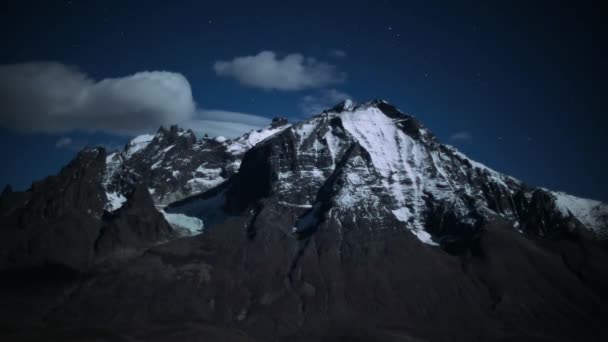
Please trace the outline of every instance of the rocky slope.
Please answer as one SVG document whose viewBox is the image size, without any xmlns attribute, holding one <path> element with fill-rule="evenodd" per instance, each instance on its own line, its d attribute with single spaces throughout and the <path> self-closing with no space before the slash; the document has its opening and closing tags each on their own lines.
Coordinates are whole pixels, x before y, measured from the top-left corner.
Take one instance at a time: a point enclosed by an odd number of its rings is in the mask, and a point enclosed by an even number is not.
<svg viewBox="0 0 608 342">
<path fill-rule="evenodd" d="M 0 197 L 0 269 L 7 269 L 53 265 L 60 265 L 74 270 L 85 271 L 97 265 L 121 258 L 135 255 L 155 244 L 175 237 L 173 230 L 155 208 L 146 188 L 135 186 L 127 193 L 123 194 L 120 199 L 107 197 L 103 184 L 106 162 L 106 153 L 102 148 L 81 151 L 76 158 L 60 171 L 58 175 L 33 184 L 30 190 L 23 192 L 14 192 L 9 189 L 5 190 Z"/>
<path fill-rule="evenodd" d="M 85 278 L 63 279 L 55 294 L 44 296 L 44 305 L 9 304 L 1 316 L 14 332 L 9 337 L 26 338 L 23 325 L 36 324 L 59 336 L 107 336 L 131 340 L 174 339 L 289 341 L 531 341 L 606 340 L 603 324 L 608 316 L 602 303 L 608 299 L 607 205 L 543 189 L 535 189 L 475 162 L 453 148 L 442 144 L 413 117 L 380 100 L 356 106 L 348 101 L 302 123 L 269 128 L 234 141 L 212 140 L 194 141 L 179 155 L 179 143 L 165 143 L 165 132 L 159 132 L 145 147 L 130 154 L 127 150 L 108 159 L 120 161 L 100 187 L 119 198 L 134 180 L 143 179 L 158 204 L 182 197 L 165 208 L 166 213 L 202 219 L 206 233 L 157 245 L 126 265 Z M 220 168 L 221 182 L 191 191 L 186 186 L 192 178 L 217 179 L 218 172 L 195 173 L 201 163 L 212 163 L 201 157 L 169 181 L 177 161 L 191 157 L 192 151 L 216 147 L 221 153 L 207 169 Z M 15 194 L 13 200 L 2 200 L 2 208 L 12 210 L 25 194 Z M 187 138 L 188 133 L 173 128 L 176 139 Z M 14 298 L 15 289 L 6 290 L 8 300 Z M 240 161 L 238 173 L 229 169 Z M 109 201 L 100 201 L 95 207 L 108 205 Z"/>
<path fill-rule="evenodd" d="M 203 192 L 221 184 L 237 171 L 243 154 L 256 143 L 288 126 L 285 119 L 275 119 L 270 127 L 249 133 L 237 139 L 229 140 L 220 137 L 197 140 L 193 133 L 173 126 L 168 129 L 161 127 L 156 135 L 142 135 L 131 140 L 122 151 L 109 154 L 102 148 L 84 150 L 57 175 L 36 183 L 26 192 L 13 192 L 8 186 L 0 197 L 0 245 L 0 270 L 55 264 L 84 272 L 109 260 L 125 258 L 139 253 L 151 246 L 185 234 L 199 233 L 203 226 L 201 220 L 177 214 L 158 213 L 157 209 L 172 201 Z"/>
</svg>

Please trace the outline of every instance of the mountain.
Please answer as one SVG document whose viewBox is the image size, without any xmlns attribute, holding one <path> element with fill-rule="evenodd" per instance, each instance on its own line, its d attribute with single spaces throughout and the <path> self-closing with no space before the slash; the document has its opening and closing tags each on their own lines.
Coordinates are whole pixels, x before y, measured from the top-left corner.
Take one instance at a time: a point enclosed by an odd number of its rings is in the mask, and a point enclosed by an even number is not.
<svg viewBox="0 0 608 342">
<path fill-rule="evenodd" d="M 14 192 L 8 187 L 0 197 L 0 246 L 0 269 L 5 269 L 55 264 L 82 271 L 97 267 L 113 259 L 121 259 L 135 255 L 156 244 L 203 229 L 200 220 L 156 211 L 166 203 L 208 190 L 224 182 L 237 171 L 243 154 L 256 143 L 288 126 L 285 119 L 276 118 L 269 127 L 248 133 L 238 139 L 228 140 L 221 137 L 197 140 L 193 133 L 173 126 L 168 129 L 161 127 L 155 135 L 142 135 L 131 140 L 122 151 L 109 154 L 103 148 L 85 149 L 57 175 L 36 183 L 26 192 Z M 171 221 L 173 228 L 166 221 Z"/>
<path fill-rule="evenodd" d="M 106 163 L 105 185 L 110 197 L 119 196 L 135 184 L 146 183 L 156 204 L 164 205 L 210 189 L 224 182 L 238 170 L 242 156 L 250 148 L 267 137 L 288 127 L 287 119 L 275 118 L 270 126 L 260 130 L 250 132 L 237 139 L 229 140 L 222 137 L 197 139 L 192 131 L 185 131 L 173 125 L 168 130 L 161 126 L 156 135 L 145 135 L 139 136 L 130 141 L 122 152 L 108 155 Z"/>
<path fill-rule="evenodd" d="M 512 224 L 517 231 L 544 236 L 548 235 L 576 233 L 599 239 L 607 239 L 608 205 L 542 189 L 532 189 L 519 181 L 471 160 L 454 148 L 442 144 L 413 117 L 402 113 L 384 101 L 375 101 L 355 107 L 349 103 L 341 105 L 310 120 L 297 124 L 267 140 L 245 157 L 243 166 L 233 181 L 228 200 L 232 206 L 241 209 L 268 195 L 284 206 L 311 209 L 296 223 L 295 232 L 301 234 L 318 225 L 319 221 L 331 218 L 330 210 L 340 222 L 352 219 L 373 221 L 377 229 L 402 227 L 410 231 L 423 243 L 440 244 L 446 247 L 475 239 L 483 221 L 497 216 Z M 264 180 L 249 185 L 250 176 L 265 170 Z"/>
<path fill-rule="evenodd" d="M 540 188 L 534 188 L 472 160 L 454 148 L 440 143 L 417 119 L 380 100 L 357 105 L 348 101 L 293 126 L 278 118 L 270 126 L 230 141 L 222 138 L 196 140 L 192 133 L 174 127 L 132 140 L 122 152 L 106 156 L 104 150 L 84 150 L 60 175 L 22 194 L 6 190 L 0 198 L 3 230 L 12 233 L 1 238 L 13 249 L 2 248 L 3 262 L 11 261 L 11 283 L 1 293 L 8 304 L 0 312 L 11 338 L 71 337 L 143 340 L 376 341 L 530 341 L 605 340 L 603 324 L 608 316 L 602 304 L 608 297 L 608 205 Z M 55 235 L 77 236 L 95 223 L 94 218 L 119 216 L 123 218 L 103 245 L 138 250 L 99 267 L 74 267 L 32 243 L 27 249 L 72 270 L 49 285 L 39 268 L 30 272 L 25 266 L 45 267 L 46 263 L 24 263 L 29 254 L 13 252 L 34 237 L 55 247 Z M 65 188 L 69 189 L 60 201 L 70 208 L 64 215 L 45 215 L 56 206 L 47 203 Z M 132 232 L 145 233 L 153 226 L 170 227 L 166 234 L 138 240 Z M 70 217 L 68 232 L 55 233 L 56 217 Z M 204 227 L 204 234 L 184 235 L 179 228 Z M 15 238 L 28 217 L 36 218 L 34 226 Z M 62 246 L 91 250 L 77 238 Z M 45 282 L 45 291 L 36 286 L 23 288 L 24 279 L 27 284 Z M 80 224 L 74 217 L 88 217 Z"/>
</svg>

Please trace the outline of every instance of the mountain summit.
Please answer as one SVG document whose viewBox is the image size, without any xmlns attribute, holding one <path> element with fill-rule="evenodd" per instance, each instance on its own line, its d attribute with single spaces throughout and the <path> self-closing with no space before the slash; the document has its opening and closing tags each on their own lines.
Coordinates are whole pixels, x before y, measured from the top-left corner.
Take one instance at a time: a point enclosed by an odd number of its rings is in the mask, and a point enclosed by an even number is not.
<svg viewBox="0 0 608 342">
<path fill-rule="evenodd" d="M 46 305 L 9 305 L 11 323 L 33 312 L 50 331 L 79 326 L 94 332 L 120 331 L 120 336 L 180 336 L 188 340 L 205 334 L 212 341 L 236 340 L 335 341 L 345 340 L 414 341 L 603 340 L 606 312 L 601 303 L 608 298 L 608 205 L 540 188 L 534 188 L 472 160 L 455 149 L 442 143 L 416 119 L 384 101 L 377 100 L 357 105 L 347 101 L 295 125 L 277 117 L 270 126 L 235 139 L 213 138 L 196 139 L 192 133 L 174 127 L 133 139 L 123 151 L 108 155 L 103 150 L 85 151 L 58 175 L 19 194 L 7 188 L 0 198 L 2 218 L 2 268 L 16 270 L 59 264 L 88 275 L 64 279 L 43 297 Z M 88 261 L 81 263 L 64 248 L 76 248 Z"/>
<path fill-rule="evenodd" d="M 257 145 L 243 160 L 242 171 L 235 176 L 228 199 L 232 204 L 250 198 L 257 200 L 262 194 L 287 207 L 310 208 L 294 228 L 297 234 L 303 233 L 323 220 L 336 216 L 339 221 L 355 219 L 361 224 L 373 226 L 377 229 L 408 229 L 422 242 L 433 245 L 470 243 L 479 236 L 479 229 L 485 221 L 499 219 L 509 223 L 517 231 L 533 235 L 570 234 L 583 234 L 595 239 L 606 239 L 608 207 L 600 202 L 581 199 L 561 193 L 531 188 L 514 178 L 504 175 L 470 159 L 452 147 L 444 145 L 412 116 L 403 113 L 393 106 L 383 101 L 372 101 L 356 106 L 349 102 L 344 102 L 318 116 L 292 126 Z M 254 185 L 249 185 L 252 173 L 258 173 L 265 170 Z"/>
</svg>

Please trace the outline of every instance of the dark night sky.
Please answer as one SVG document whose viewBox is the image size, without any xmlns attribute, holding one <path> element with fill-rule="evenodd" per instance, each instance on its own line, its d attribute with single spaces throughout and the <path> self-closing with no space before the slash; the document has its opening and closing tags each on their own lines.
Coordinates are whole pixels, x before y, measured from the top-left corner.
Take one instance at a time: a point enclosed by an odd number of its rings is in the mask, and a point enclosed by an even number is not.
<svg viewBox="0 0 608 342">
<path fill-rule="evenodd" d="M 136 122 L 147 121 L 150 127 L 173 120 L 162 113 L 157 117 L 131 116 L 130 122 L 103 117 L 114 102 L 131 110 L 139 105 L 120 98 L 125 88 L 105 87 L 96 98 L 104 99 L 71 110 L 67 121 L 54 125 L 32 102 L 47 104 L 49 88 L 67 94 L 76 93 L 63 76 L 39 90 L 40 84 L 15 89 L 14 82 L 30 82 L 14 64 L 50 61 L 77 68 L 93 82 L 109 78 L 127 77 L 142 71 L 170 71 L 185 76 L 196 104 L 194 118 L 204 118 L 208 109 L 251 114 L 268 118 L 282 114 L 296 120 L 307 116 L 305 109 L 322 107 L 347 96 L 359 102 L 381 97 L 414 115 L 444 142 L 452 144 L 474 159 L 528 183 L 591 198 L 608 201 L 607 169 L 608 123 L 599 94 L 605 94 L 604 80 L 606 55 L 600 34 L 602 19 L 600 7 L 579 2 L 569 7 L 508 2 L 497 2 L 361 1 L 290 1 L 236 1 L 45 1 L 41 3 L 23 1 L 4 8 L 0 19 L 1 56 L 0 103 L 3 115 L 0 124 L 0 151 L 4 160 L 0 176 L 0 183 L 9 183 L 18 189 L 28 188 L 31 181 L 56 172 L 82 146 L 102 144 L 115 149 L 144 127 Z M 322 75 L 306 84 L 299 83 L 289 90 L 273 85 L 271 76 L 239 70 L 232 74 L 223 74 L 213 67 L 217 61 L 229 62 L 238 57 L 257 56 L 263 51 L 273 51 L 278 61 L 293 53 L 304 56 L 294 67 L 305 65 L 306 70 L 329 70 L 329 80 Z M 222 112 L 212 117 L 229 126 L 241 120 Z M 79 120 L 78 115 L 83 110 L 97 112 L 95 119 Z M 294 72 L 290 65 L 284 66 L 283 72 Z M 237 81 L 236 73 L 250 81 Z M 185 124 L 183 115 L 173 121 Z M 15 109 L 24 107 L 33 108 L 23 112 Z M 28 117 L 19 125 L 19 117 Z"/>
</svg>

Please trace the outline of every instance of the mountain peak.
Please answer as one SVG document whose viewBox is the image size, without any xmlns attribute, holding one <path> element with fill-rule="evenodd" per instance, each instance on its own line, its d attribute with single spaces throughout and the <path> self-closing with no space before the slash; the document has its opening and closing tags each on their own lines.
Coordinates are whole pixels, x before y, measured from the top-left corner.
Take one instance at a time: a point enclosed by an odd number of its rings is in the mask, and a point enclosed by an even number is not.
<svg viewBox="0 0 608 342">
<path fill-rule="evenodd" d="M 322 114 L 325 113 L 339 113 L 353 110 L 356 106 L 355 103 L 351 100 L 349 98 L 338 103 L 329 109 L 323 110 Z"/>
<path fill-rule="evenodd" d="M 284 117 L 274 117 L 272 120 L 270 128 L 277 128 L 288 124 L 288 119 Z"/>
<path fill-rule="evenodd" d="M 169 128 L 167 128 L 163 125 L 161 125 L 158 130 L 157 133 L 157 134 L 161 134 L 165 135 L 169 134 L 170 135 L 175 135 L 179 132 L 183 131 L 183 129 L 179 127 L 177 126 L 179 125 L 170 125 Z"/>
<path fill-rule="evenodd" d="M 327 115 L 337 115 L 342 118 L 347 118 L 354 116 L 359 117 L 358 121 L 364 116 L 375 117 L 384 121 L 383 117 L 387 117 L 392 121 L 391 125 L 394 125 L 411 137 L 415 139 L 420 139 L 423 135 L 428 137 L 431 140 L 436 140 L 433 134 L 426 130 L 423 126 L 414 116 L 404 113 L 395 106 L 384 100 L 378 99 L 374 99 L 360 104 L 356 104 L 349 100 L 342 101 L 330 109 L 315 117 Z M 380 118 L 375 115 L 379 113 L 383 114 Z M 368 118 L 366 121 L 372 120 Z M 388 121 L 384 123 L 389 124 Z"/>
<path fill-rule="evenodd" d="M 241 210 L 259 200 L 260 193 L 273 198 L 279 203 L 296 208 L 310 208 L 309 212 L 299 217 L 295 227 L 295 234 L 306 235 L 308 230 L 331 217 L 339 225 L 354 215 L 360 224 L 365 221 L 361 212 L 371 213 L 369 226 L 404 228 L 412 232 L 421 242 L 450 249 L 471 243 L 484 221 L 500 217 L 520 231 L 536 235 L 533 226 L 553 214 L 564 228 L 572 219 L 567 210 L 561 212 L 526 209 L 537 203 L 531 200 L 533 190 L 514 178 L 504 175 L 470 159 L 455 149 L 442 144 L 415 118 L 383 100 L 373 100 L 359 105 L 343 102 L 317 116 L 290 126 L 284 133 L 271 136 L 264 143 L 252 148 L 246 155 L 228 196 L 229 206 Z M 570 209 L 575 204 L 586 205 L 585 210 L 569 210 L 578 213 L 576 220 L 583 222 L 604 222 L 598 217 L 604 213 L 604 206 L 589 207 L 587 202 L 563 201 Z M 260 173 L 264 169 L 269 178 L 251 185 L 250 175 Z M 577 225 L 599 237 L 598 230 L 588 224 Z M 585 214 L 593 219 L 585 219 Z"/>
<path fill-rule="evenodd" d="M 379 99 L 374 99 L 364 102 L 360 103 L 356 103 L 349 99 L 347 99 L 338 103 L 334 106 L 322 112 L 324 113 L 336 113 L 349 112 L 368 109 L 373 107 L 376 108 L 381 109 L 388 115 L 394 115 L 412 117 L 402 112 L 395 106 L 391 104 L 385 100 Z"/>
</svg>

